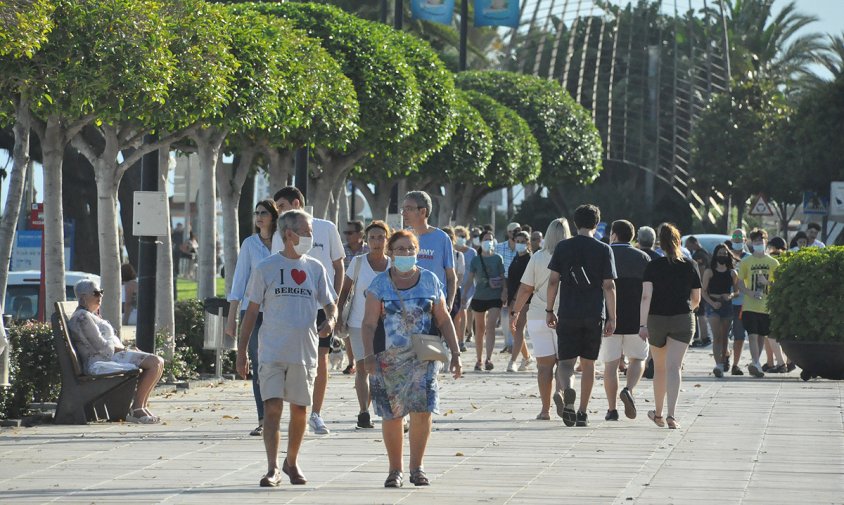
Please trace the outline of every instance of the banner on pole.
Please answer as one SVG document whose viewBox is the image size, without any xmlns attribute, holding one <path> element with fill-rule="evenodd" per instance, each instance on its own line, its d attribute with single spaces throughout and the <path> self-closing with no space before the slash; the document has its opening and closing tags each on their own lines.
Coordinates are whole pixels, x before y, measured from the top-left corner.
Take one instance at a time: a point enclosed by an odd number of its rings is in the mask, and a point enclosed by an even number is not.
<svg viewBox="0 0 844 505">
<path fill-rule="evenodd" d="M 454 9 L 454 0 L 411 0 L 411 10 L 413 18 L 420 19 L 441 24 L 450 25 L 452 21 L 452 17 Z"/>
<path fill-rule="evenodd" d="M 520 12 L 518 0 L 476 0 L 474 4 L 475 12 L 474 26 L 505 26 L 517 28 L 519 23 L 519 18 Z"/>
</svg>

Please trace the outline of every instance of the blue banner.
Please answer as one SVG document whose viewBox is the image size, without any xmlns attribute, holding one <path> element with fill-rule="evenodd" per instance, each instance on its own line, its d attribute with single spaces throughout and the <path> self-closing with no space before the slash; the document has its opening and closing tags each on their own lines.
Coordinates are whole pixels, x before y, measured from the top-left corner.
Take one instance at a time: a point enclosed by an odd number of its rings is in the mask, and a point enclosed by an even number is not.
<svg viewBox="0 0 844 505">
<path fill-rule="evenodd" d="M 474 26 L 506 26 L 515 28 L 518 27 L 520 11 L 518 0 L 475 0 L 474 5 L 475 19 Z"/>
<path fill-rule="evenodd" d="M 411 7 L 412 15 L 414 18 L 447 25 L 451 25 L 454 8 L 454 0 L 411 0 Z"/>
</svg>

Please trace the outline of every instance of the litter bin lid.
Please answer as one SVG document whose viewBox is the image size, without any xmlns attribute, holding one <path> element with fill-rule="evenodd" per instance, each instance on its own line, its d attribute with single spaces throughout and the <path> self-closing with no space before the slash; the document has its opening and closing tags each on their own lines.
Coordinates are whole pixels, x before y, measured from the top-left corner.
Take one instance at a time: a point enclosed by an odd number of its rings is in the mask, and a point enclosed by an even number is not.
<svg viewBox="0 0 844 505">
<path fill-rule="evenodd" d="M 229 306 L 229 302 L 225 298 L 215 297 L 210 297 L 203 300 L 204 311 L 214 315 L 219 315 L 219 309 L 222 308 L 223 310 L 223 317 L 228 317 Z"/>
</svg>

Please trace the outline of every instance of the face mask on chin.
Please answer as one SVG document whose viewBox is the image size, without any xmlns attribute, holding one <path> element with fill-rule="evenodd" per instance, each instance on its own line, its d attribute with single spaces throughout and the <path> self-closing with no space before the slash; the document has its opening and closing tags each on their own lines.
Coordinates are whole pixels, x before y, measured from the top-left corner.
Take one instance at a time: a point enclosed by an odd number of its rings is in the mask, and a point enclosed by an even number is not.
<svg viewBox="0 0 844 505">
<path fill-rule="evenodd" d="M 299 255 L 304 255 L 312 249 L 313 245 L 313 237 L 299 236 L 297 233 L 297 237 L 299 238 L 299 243 L 294 246 L 294 251 Z"/>
</svg>

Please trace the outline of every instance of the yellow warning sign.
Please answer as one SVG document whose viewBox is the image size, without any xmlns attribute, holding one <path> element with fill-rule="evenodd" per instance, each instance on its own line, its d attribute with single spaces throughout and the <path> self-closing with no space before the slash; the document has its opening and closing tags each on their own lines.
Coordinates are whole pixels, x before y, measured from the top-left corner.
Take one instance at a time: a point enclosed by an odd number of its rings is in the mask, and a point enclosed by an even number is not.
<svg viewBox="0 0 844 505">
<path fill-rule="evenodd" d="M 773 216 L 774 214 L 772 208 L 766 200 L 763 195 L 759 195 L 750 209 L 748 214 L 755 216 Z"/>
</svg>

